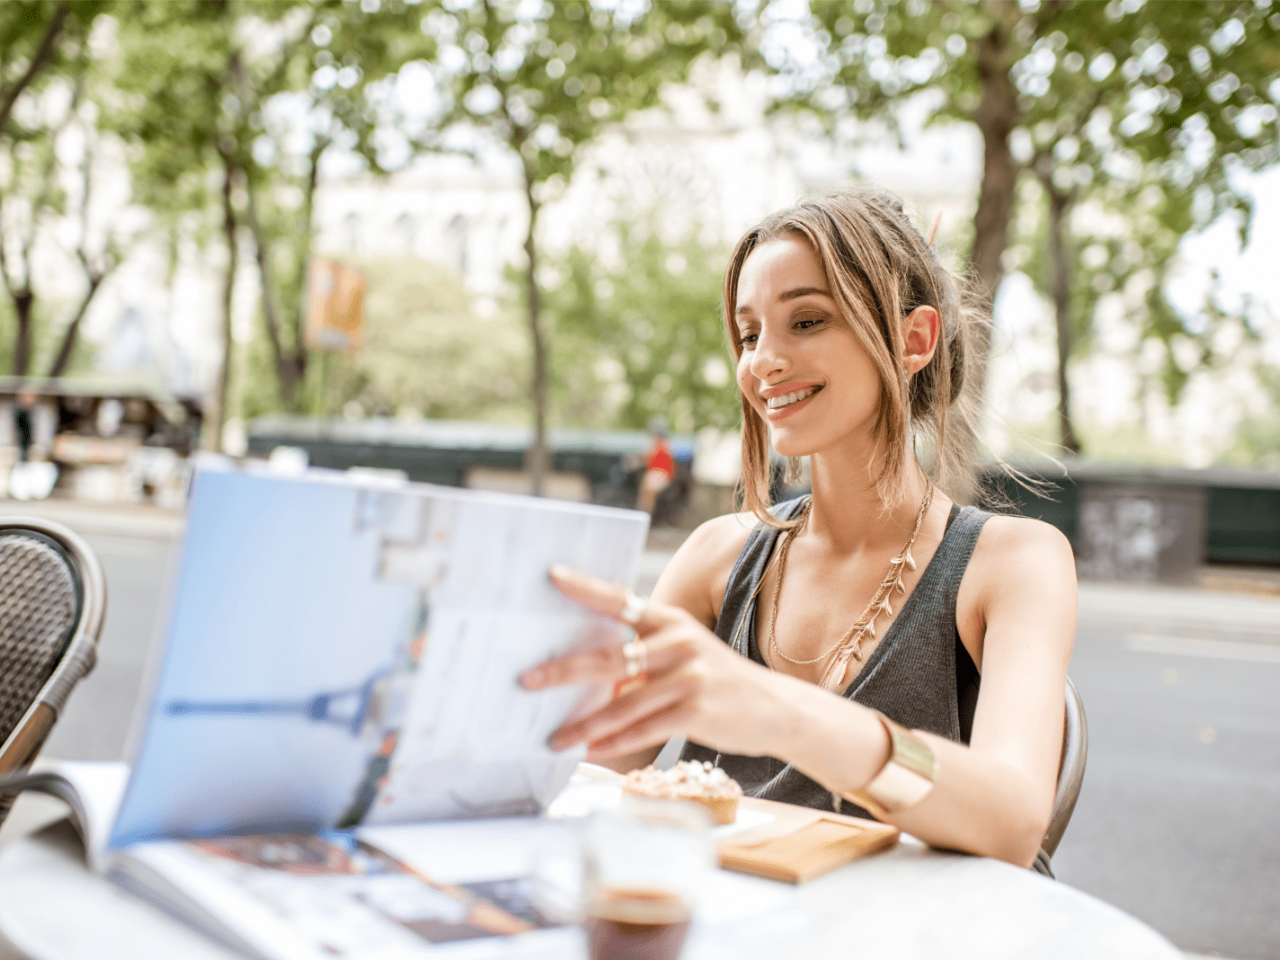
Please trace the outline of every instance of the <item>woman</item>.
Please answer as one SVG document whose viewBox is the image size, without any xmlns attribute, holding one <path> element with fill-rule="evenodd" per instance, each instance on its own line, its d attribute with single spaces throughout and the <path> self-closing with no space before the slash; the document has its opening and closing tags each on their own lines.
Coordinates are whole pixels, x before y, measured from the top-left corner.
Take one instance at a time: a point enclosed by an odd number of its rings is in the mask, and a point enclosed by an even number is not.
<svg viewBox="0 0 1280 960">
<path fill-rule="evenodd" d="M 735 355 L 744 416 L 744 484 L 748 513 L 717 518 L 694 532 L 671 561 L 646 606 L 620 588 L 557 567 L 552 578 L 566 596 L 636 626 L 637 639 L 626 646 L 565 657 L 542 665 L 521 677 L 527 688 L 633 679 L 609 705 L 556 731 L 553 747 L 589 744 L 592 757 L 624 770 L 650 762 L 668 737 L 686 735 L 685 757 L 715 760 L 752 795 L 854 812 L 869 811 L 933 845 L 1031 865 L 1050 819 L 1063 731 L 1063 690 L 1077 617 L 1073 555 L 1063 535 L 1043 522 L 958 508 L 947 492 L 962 496 L 972 482 L 965 403 L 974 385 L 967 341 L 973 322 L 962 308 L 957 284 L 891 196 L 862 192 L 812 201 L 766 219 L 739 241 L 724 286 L 725 320 Z M 768 508 L 768 442 L 780 456 L 810 458 L 813 495 Z M 931 480 L 916 459 L 914 434 L 930 438 L 936 476 Z"/>
</svg>

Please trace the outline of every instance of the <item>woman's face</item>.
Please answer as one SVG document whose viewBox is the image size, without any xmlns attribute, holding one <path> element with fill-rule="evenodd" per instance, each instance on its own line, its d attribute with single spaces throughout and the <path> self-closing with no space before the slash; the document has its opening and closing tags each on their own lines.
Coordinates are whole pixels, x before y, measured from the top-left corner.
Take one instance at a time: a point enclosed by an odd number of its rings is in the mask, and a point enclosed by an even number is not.
<svg viewBox="0 0 1280 960">
<path fill-rule="evenodd" d="M 791 237 L 762 243 L 747 257 L 739 276 L 735 320 L 742 351 L 737 366 L 737 380 L 744 397 L 770 426 L 773 448 L 782 456 L 804 456 L 829 450 L 849 441 L 873 443 L 881 398 L 880 380 L 871 359 L 838 309 L 817 255 L 803 238 Z"/>
</svg>

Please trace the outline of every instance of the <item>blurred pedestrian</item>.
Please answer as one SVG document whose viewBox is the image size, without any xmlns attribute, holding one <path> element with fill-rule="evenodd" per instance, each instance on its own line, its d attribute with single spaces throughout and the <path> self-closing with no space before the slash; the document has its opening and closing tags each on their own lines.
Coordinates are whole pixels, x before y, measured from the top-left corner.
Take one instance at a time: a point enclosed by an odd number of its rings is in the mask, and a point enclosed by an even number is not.
<svg viewBox="0 0 1280 960">
<path fill-rule="evenodd" d="M 654 418 L 650 423 L 651 446 L 646 456 L 644 471 L 641 477 L 636 508 L 652 514 L 658 495 L 670 485 L 676 474 L 675 460 L 668 442 L 668 435 L 666 423 L 662 418 Z"/>
<path fill-rule="evenodd" d="M 16 398 L 14 409 L 14 424 L 20 462 L 28 462 L 30 455 L 30 451 L 33 441 L 33 421 L 34 409 L 37 399 L 30 391 L 22 391 Z"/>
</svg>

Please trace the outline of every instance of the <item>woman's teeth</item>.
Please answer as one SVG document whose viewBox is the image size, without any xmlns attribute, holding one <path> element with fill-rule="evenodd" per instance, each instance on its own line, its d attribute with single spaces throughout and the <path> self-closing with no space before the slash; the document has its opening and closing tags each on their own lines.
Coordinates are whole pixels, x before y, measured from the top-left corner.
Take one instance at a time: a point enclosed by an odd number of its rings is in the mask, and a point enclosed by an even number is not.
<svg viewBox="0 0 1280 960">
<path fill-rule="evenodd" d="M 819 387 L 812 387 L 802 390 L 771 398 L 766 401 L 766 404 L 769 409 L 778 409 L 793 404 L 809 397 L 818 391 Z"/>
</svg>

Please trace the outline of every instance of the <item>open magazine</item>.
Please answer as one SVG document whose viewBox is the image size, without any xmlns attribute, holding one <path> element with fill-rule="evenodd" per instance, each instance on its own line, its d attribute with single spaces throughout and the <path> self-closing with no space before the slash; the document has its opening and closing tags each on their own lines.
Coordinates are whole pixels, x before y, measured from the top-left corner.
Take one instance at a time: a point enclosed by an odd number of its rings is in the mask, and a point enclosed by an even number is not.
<svg viewBox="0 0 1280 960">
<path fill-rule="evenodd" d="M 393 487 L 317 471 L 296 478 L 205 468 L 195 478 L 166 640 L 133 764 L 63 764 L 30 776 L 26 787 L 62 796 L 73 807 L 92 866 L 243 952 L 264 958 L 405 957 L 445 951 L 462 956 L 556 954 L 567 932 L 532 904 L 527 886 L 528 857 L 474 871 L 453 864 L 437 874 L 414 852 L 458 839 L 411 825 L 468 818 L 517 817 L 541 812 L 565 786 L 583 751 L 552 752 L 546 739 L 570 714 L 602 702 L 608 691 L 524 691 L 516 681 L 523 669 L 572 649 L 623 642 L 622 629 L 559 596 L 546 577 L 550 565 L 562 564 L 617 582 L 631 582 L 649 519 L 638 512 L 405 483 Z M 527 853 L 527 821 L 518 832 Z"/>
</svg>

